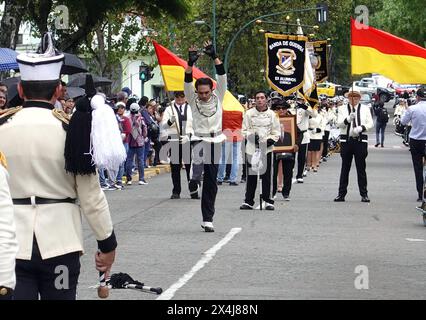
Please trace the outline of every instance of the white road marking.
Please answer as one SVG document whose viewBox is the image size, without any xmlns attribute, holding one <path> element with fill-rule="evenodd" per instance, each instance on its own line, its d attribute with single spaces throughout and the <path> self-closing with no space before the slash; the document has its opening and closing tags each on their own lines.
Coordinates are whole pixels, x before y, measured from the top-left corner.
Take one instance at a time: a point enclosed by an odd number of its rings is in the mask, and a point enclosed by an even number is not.
<svg viewBox="0 0 426 320">
<path fill-rule="evenodd" d="M 168 300 L 172 299 L 176 292 L 178 290 L 182 287 L 200 270 L 209 262 L 210 262 L 218 251 L 231 240 L 238 233 L 243 229 L 241 228 L 232 228 L 228 234 L 224 238 L 211 248 L 204 253 L 202 258 L 193 266 L 191 270 L 184 275 L 175 283 L 160 295 L 156 300 Z"/>
<path fill-rule="evenodd" d="M 406 239 L 407 241 L 414 242 L 426 242 L 426 240 L 422 239 L 407 238 Z"/>
</svg>

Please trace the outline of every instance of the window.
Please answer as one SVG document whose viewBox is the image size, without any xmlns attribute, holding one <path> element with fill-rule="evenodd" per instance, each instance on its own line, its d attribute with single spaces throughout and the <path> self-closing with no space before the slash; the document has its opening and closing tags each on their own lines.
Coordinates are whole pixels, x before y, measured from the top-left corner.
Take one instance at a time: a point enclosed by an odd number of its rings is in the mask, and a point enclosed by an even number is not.
<svg viewBox="0 0 426 320">
<path fill-rule="evenodd" d="M 18 34 L 16 42 L 17 45 L 22 45 L 23 43 L 23 34 Z"/>
</svg>

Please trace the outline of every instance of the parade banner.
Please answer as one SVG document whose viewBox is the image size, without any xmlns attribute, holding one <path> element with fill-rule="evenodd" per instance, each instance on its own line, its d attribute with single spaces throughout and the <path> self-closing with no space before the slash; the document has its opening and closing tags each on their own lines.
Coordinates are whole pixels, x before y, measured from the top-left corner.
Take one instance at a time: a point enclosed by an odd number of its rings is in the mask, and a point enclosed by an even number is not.
<svg viewBox="0 0 426 320">
<path fill-rule="evenodd" d="M 306 47 L 307 37 L 303 36 L 283 35 L 279 34 L 265 33 L 266 43 L 266 77 L 270 87 L 277 91 L 284 96 L 288 96 L 302 87 L 304 83 L 304 78 L 306 54 Z"/>
<path fill-rule="evenodd" d="M 318 41 L 312 42 L 314 53 L 313 51 L 313 55 L 311 59 L 312 65 L 315 71 L 316 77 L 316 82 L 318 83 L 327 80 L 328 76 L 328 64 L 327 45 L 327 41 L 325 40 L 323 41 Z"/>
</svg>

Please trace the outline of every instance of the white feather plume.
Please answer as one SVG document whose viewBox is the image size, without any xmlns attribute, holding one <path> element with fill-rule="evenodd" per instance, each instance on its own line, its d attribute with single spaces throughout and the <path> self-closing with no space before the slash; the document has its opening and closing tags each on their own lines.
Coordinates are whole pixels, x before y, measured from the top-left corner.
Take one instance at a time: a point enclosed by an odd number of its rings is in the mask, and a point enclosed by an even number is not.
<svg viewBox="0 0 426 320">
<path fill-rule="evenodd" d="M 95 165 L 99 168 L 104 168 L 109 172 L 116 173 L 119 167 L 126 159 L 127 155 L 122 140 L 117 120 L 111 107 L 110 107 L 105 103 L 105 99 L 102 95 L 98 94 L 91 98 L 92 116 L 91 145 L 92 158 Z"/>
</svg>

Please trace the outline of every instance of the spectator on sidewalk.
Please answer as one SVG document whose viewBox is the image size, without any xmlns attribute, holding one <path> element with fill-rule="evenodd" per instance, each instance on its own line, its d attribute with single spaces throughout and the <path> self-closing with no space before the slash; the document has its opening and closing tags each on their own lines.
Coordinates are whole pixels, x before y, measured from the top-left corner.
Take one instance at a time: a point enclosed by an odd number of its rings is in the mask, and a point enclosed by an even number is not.
<svg viewBox="0 0 426 320">
<path fill-rule="evenodd" d="M 144 174 L 144 152 L 145 140 L 147 136 L 147 127 L 145 122 L 143 118 L 139 112 L 140 111 L 140 107 L 137 103 L 133 103 L 130 107 L 130 114 L 131 130 L 129 142 L 129 149 L 126 162 L 126 167 L 127 185 L 132 185 L 132 173 L 134 158 L 136 154 L 138 167 L 139 177 L 139 185 L 144 185 L 149 184 L 145 181 Z"/>
</svg>

